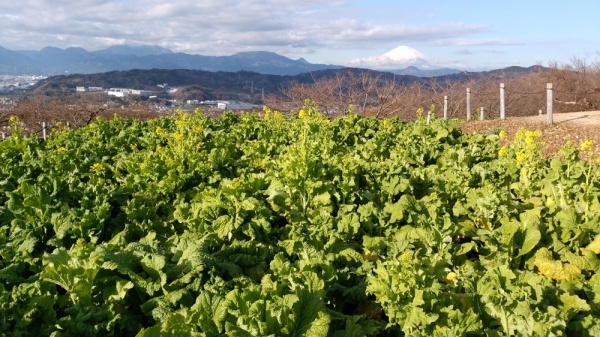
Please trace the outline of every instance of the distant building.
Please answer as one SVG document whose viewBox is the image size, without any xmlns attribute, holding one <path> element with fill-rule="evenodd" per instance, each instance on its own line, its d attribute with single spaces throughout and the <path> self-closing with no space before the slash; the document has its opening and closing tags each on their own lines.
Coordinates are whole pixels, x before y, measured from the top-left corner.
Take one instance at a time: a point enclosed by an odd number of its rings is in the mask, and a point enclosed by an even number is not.
<svg viewBox="0 0 600 337">
<path fill-rule="evenodd" d="M 145 90 L 129 89 L 129 93 L 135 95 L 145 96 L 149 96 L 149 95 L 153 94 L 153 91 Z"/>
<path fill-rule="evenodd" d="M 81 86 L 77 86 L 76 89 L 77 92 L 94 92 L 103 91 L 103 88 L 101 87 L 86 87 L 88 88 Z"/>
<path fill-rule="evenodd" d="M 118 97 L 127 97 L 128 95 L 132 95 L 149 96 L 155 92 L 148 90 L 133 89 L 127 88 L 110 88 L 107 92 L 109 96 L 110 95 Z"/>
<path fill-rule="evenodd" d="M 121 97 L 125 97 L 129 96 L 129 91 L 122 91 L 109 89 L 107 92 L 108 95 L 110 96 Z"/>
<path fill-rule="evenodd" d="M 188 100 L 185 102 L 189 105 L 198 105 L 199 103 L 199 101 L 197 100 Z"/>
<path fill-rule="evenodd" d="M 129 93 L 131 89 L 123 88 L 110 88 L 109 91 L 116 92 L 125 92 Z"/>
<path fill-rule="evenodd" d="M 250 110 L 256 108 L 257 108 L 257 106 L 251 103 L 244 102 L 230 101 L 217 101 L 217 108 L 224 110 Z"/>
</svg>

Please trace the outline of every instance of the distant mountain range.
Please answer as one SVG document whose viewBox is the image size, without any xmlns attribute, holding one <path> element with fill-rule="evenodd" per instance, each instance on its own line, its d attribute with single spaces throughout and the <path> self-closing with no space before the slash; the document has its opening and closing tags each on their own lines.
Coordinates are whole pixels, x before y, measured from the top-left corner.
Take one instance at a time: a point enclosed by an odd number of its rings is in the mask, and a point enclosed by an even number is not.
<svg viewBox="0 0 600 337">
<path fill-rule="evenodd" d="M 154 46 L 116 46 L 105 49 L 91 52 L 81 48 L 70 48 L 62 49 L 54 47 L 46 47 L 39 51 L 26 50 L 20 51 L 15 51 L 0 47 L 0 74 L 37 74 L 56 75 L 72 73 L 85 74 L 98 73 L 119 70 L 144 69 L 184 69 L 210 71 L 225 71 L 229 72 L 244 71 L 250 71 L 264 74 L 283 75 L 294 75 L 306 72 L 328 69 L 339 69 L 344 67 L 336 65 L 312 64 L 303 59 L 293 60 L 275 53 L 262 51 L 252 52 L 243 52 L 228 56 L 206 56 L 172 52 L 171 50 Z"/>
<path fill-rule="evenodd" d="M 156 46 L 129 46 L 121 45 L 95 51 L 88 51 L 82 48 L 70 48 L 62 49 L 54 47 L 46 47 L 39 51 L 29 50 L 10 50 L 0 46 L 0 74 L 62 75 L 67 74 L 88 74 L 137 69 L 183 69 L 209 71 L 213 72 L 222 71 L 226 72 L 249 71 L 262 74 L 279 75 L 294 75 L 328 69 L 341 69 L 346 67 L 340 65 L 318 64 L 312 64 L 301 58 L 296 60 L 285 57 L 272 52 L 259 51 L 253 52 L 243 52 L 228 56 L 207 56 L 173 52 L 168 49 Z M 462 70 L 444 68 L 423 70 L 413 66 L 409 66 L 404 69 L 388 71 L 400 75 L 408 75 L 420 77 L 431 77 L 458 73 Z"/>
<path fill-rule="evenodd" d="M 390 70 L 389 72 L 399 75 L 407 75 L 419 77 L 436 77 L 450 75 L 464 72 L 461 70 L 450 68 L 428 69 L 421 69 L 415 66 L 409 66 L 405 68 L 397 70 Z"/>
</svg>

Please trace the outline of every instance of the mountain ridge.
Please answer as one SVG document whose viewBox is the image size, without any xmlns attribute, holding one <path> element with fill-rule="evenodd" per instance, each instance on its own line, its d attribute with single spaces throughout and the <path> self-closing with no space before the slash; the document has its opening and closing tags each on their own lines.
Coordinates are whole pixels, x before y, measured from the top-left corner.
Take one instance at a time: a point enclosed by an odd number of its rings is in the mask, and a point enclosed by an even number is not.
<svg viewBox="0 0 600 337">
<path fill-rule="evenodd" d="M 0 74 L 10 74 L 53 75 L 74 73 L 83 74 L 99 73 L 120 70 L 145 69 L 185 69 L 211 71 L 251 71 L 264 74 L 281 75 L 295 75 L 305 72 L 327 69 L 340 69 L 345 67 L 340 65 L 312 64 L 303 59 L 294 60 L 272 52 L 262 51 L 256 51 L 242 52 L 227 56 L 213 56 L 197 55 L 175 52 L 165 48 L 147 45 L 137 46 L 118 45 L 95 51 L 88 51 L 82 48 L 70 47 L 65 49 L 49 46 L 38 51 L 32 50 L 13 51 L 0 46 Z"/>
<path fill-rule="evenodd" d="M 201 70 L 181 69 L 138 69 L 88 74 L 55 75 L 40 81 L 30 89 L 30 94 L 55 96 L 52 92 L 65 90 L 74 92 L 76 86 L 91 87 L 121 87 L 157 91 L 163 91 L 157 85 L 167 84 L 171 87 L 197 87 L 208 94 L 202 99 L 231 99 L 250 100 L 257 95 L 278 93 L 282 88 L 295 83 L 302 83 L 309 84 L 322 79 L 335 78 L 342 72 L 355 72 L 355 78 L 365 73 L 383 80 L 392 80 L 400 84 L 408 84 L 416 82 L 427 83 L 431 78 L 419 77 L 411 75 L 399 75 L 389 72 L 356 68 L 346 68 L 342 69 L 327 69 L 303 73 L 296 75 L 270 75 L 247 71 L 227 72 L 222 71 L 214 72 Z M 485 76 L 491 76 L 498 79 L 521 75 L 542 70 L 541 66 L 521 67 L 517 66 L 483 72 L 465 72 L 434 77 L 440 81 L 464 81 Z"/>
</svg>

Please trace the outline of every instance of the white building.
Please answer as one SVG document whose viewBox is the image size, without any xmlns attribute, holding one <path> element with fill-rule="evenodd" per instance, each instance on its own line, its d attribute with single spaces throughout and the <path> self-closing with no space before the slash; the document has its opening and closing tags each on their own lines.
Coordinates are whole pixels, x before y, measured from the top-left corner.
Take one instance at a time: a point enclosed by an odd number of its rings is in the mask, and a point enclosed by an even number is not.
<svg viewBox="0 0 600 337">
<path fill-rule="evenodd" d="M 250 110 L 256 108 L 257 108 L 257 106 L 251 103 L 244 102 L 230 101 L 218 101 L 217 104 L 217 108 L 225 110 Z"/>
<path fill-rule="evenodd" d="M 109 96 L 122 97 L 120 98 L 126 97 L 130 94 L 129 93 L 128 91 L 124 91 L 118 90 L 109 89 L 107 92 L 107 93 Z"/>
<path fill-rule="evenodd" d="M 129 93 L 135 95 L 148 96 L 152 94 L 154 92 L 152 91 L 147 90 L 129 89 Z"/>
</svg>

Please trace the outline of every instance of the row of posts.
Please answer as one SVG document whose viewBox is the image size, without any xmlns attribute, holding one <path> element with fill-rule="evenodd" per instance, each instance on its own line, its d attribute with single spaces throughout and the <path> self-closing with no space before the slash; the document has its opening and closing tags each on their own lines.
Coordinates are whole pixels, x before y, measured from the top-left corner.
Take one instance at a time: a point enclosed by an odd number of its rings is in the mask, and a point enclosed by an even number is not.
<svg viewBox="0 0 600 337">
<path fill-rule="evenodd" d="M 547 101 L 546 108 L 547 120 L 547 124 L 553 124 L 553 87 L 552 83 L 547 83 L 546 91 Z M 505 87 L 504 83 L 500 83 L 500 120 L 506 120 L 505 99 Z M 466 90 L 467 99 L 466 97 L 466 106 L 467 120 L 471 120 L 471 91 L 469 87 Z M 444 96 L 444 120 L 448 120 L 448 96 Z M 480 107 L 480 120 L 483 120 L 485 115 L 484 112 L 484 107 Z M 540 116 L 542 113 L 542 109 L 539 112 Z"/>
<path fill-rule="evenodd" d="M 47 124 L 46 122 L 42 122 L 42 137 L 45 141 L 47 138 L 47 131 L 48 129 Z M 6 138 L 6 133 L 1 131 L 0 136 L 3 142 Z M 67 129 L 68 128 L 70 128 L 70 124 L 68 121 L 66 124 Z"/>
</svg>

